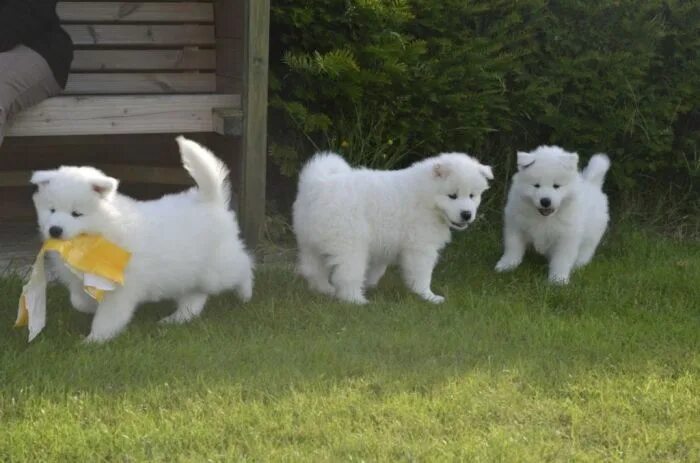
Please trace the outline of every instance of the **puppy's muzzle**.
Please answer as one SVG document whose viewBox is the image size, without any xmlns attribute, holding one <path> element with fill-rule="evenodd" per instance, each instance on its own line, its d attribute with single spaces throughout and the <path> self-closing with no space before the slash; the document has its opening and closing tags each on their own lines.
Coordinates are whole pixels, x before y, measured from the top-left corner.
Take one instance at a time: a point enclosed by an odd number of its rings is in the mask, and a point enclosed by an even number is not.
<svg viewBox="0 0 700 463">
<path fill-rule="evenodd" d="M 49 235 L 53 238 L 57 239 L 61 237 L 63 233 L 63 229 L 61 227 L 57 226 L 51 226 L 49 229 Z"/>
<path fill-rule="evenodd" d="M 538 208 L 538 210 L 542 216 L 548 216 L 552 214 L 555 210 L 551 205 L 552 205 L 551 200 L 550 198 L 544 197 L 545 198 L 541 198 L 539 202 L 542 207 Z"/>
<path fill-rule="evenodd" d="M 457 222 L 449 221 L 449 225 L 451 229 L 460 231 L 464 230 L 468 227 L 470 222 L 469 221 L 465 221 Z"/>
</svg>

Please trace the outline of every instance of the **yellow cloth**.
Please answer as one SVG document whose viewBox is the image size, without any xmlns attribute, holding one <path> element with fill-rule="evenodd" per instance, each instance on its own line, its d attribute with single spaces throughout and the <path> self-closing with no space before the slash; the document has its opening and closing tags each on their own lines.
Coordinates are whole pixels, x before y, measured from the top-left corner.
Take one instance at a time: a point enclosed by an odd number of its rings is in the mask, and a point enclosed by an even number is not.
<svg viewBox="0 0 700 463">
<path fill-rule="evenodd" d="M 124 283 L 124 273 L 131 256 L 129 252 L 98 235 L 81 235 L 69 240 L 62 240 L 50 239 L 45 241 L 35 261 L 29 281 L 24 287 L 19 301 L 18 314 L 15 327 L 29 326 L 29 341 L 33 340 L 45 326 L 46 312 L 46 279 L 44 261 L 44 253 L 49 252 L 57 252 L 72 272 L 82 279 L 86 293 L 95 299 L 101 302 L 105 291 L 109 291 Z"/>
</svg>

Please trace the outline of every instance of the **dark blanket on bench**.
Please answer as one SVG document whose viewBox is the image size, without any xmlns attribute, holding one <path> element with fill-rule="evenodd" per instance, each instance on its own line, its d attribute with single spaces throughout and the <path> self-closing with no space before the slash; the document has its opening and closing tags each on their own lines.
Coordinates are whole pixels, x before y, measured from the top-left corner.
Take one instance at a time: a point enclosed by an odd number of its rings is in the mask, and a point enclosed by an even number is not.
<svg viewBox="0 0 700 463">
<path fill-rule="evenodd" d="M 61 29 L 56 12 L 56 6 L 57 0 L 0 0 L 0 52 L 8 51 L 18 45 L 23 44 L 36 51 L 47 61 L 60 85 L 65 88 L 66 82 L 73 56 L 73 48 L 71 40 L 67 33 Z"/>
</svg>

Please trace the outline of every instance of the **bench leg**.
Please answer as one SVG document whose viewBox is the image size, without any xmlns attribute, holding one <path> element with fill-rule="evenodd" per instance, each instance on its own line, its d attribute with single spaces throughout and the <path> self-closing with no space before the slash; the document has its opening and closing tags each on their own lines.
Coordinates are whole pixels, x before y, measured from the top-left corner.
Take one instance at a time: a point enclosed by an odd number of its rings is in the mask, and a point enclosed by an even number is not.
<svg viewBox="0 0 700 463">
<path fill-rule="evenodd" d="M 267 104 L 269 36 L 269 20 L 270 0 L 245 0 L 245 29 L 244 70 L 242 154 L 243 180 L 241 199 L 241 215 L 243 235 L 250 248 L 255 247 L 261 237 L 265 219 L 265 200 L 267 141 Z"/>
<path fill-rule="evenodd" d="M 265 220 L 266 158 L 266 150 L 247 145 L 244 136 L 242 150 L 242 181 L 239 208 L 239 218 L 241 225 L 243 238 L 249 248 L 254 248 L 261 238 Z"/>
</svg>

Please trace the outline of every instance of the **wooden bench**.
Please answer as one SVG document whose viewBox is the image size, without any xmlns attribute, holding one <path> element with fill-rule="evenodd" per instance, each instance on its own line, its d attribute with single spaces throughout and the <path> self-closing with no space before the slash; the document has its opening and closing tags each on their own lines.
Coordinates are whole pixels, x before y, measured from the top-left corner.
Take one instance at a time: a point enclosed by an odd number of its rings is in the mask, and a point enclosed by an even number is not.
<svg viewBox="0 0 700 463">
<path fill-rule="evenodd" d="M 253 243 L 258 237 L 264 220 L 266 152 L 267 86 L 269 24 L 269 0 L 172 1 L 73 1 L 59 2 L 57 10 L 65 29 L 75 42 L 75 55 L 65 92 L 17 115 L 9 124 L 7 137 L 19 137 L 214 132 L 237 139 L 237 169 L 240 173 L 238 209 L 244 236 Z M 131 166 L 121 174 L 164 183 L 178 183 L 182 170 Z M 0 185 L 10 185 L 24 177 L 5 172 L 0 177 Z M 232 163 L 235 156 L 217 152 L 220 156 Z"/>
</svg>

